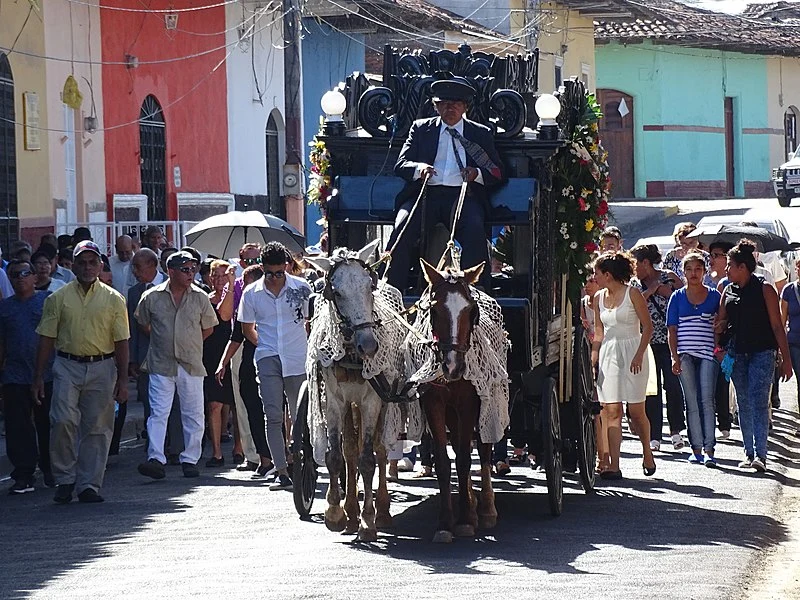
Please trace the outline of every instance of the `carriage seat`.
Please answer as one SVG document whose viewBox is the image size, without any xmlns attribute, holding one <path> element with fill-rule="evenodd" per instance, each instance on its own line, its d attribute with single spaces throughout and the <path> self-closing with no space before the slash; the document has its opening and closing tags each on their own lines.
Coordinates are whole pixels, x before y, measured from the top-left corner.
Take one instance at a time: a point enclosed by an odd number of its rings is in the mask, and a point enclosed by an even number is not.
<svg viewBox="0 0 800 600">
<path fill-rule="evenodd" d="M 365 223 L 377 225 L 393 225 L 395 216 L 394 201 L 405 185 L 405 181 L 398 177 L 386 175 L 382 176 L 340 176 L 336 178 L 333 193 L 328 201 L 328 217 L 331 222 L 342 222 Z M 537 181 L 532 178 L 511 178 L 501 187 L 494 190 L 490 198 L 492 210 L 486 221 L 487 226 L 528 224 L 530 200 L 537 194 Z"/>
</svg>

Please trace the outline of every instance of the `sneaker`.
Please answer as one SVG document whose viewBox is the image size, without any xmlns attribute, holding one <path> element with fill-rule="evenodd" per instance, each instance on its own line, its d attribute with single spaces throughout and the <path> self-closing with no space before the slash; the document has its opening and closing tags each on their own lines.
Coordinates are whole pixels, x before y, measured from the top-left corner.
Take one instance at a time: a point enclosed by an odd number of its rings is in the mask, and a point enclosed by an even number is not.
<svg viewBox="0 0 800 600">
<path fill-rule="evenodd" d="M 752 466 L 753 459 L 749 457 L 747 457 L 738 464 L 738 468 L 743 469 L 751 468 Z"/>
<path fill-rule="evenodd" d="M 152 458 L 146 462 L 138 465 L 137 469 L 140 474 L 157 480 L 165 478 L 165 469 L 163 464 L 156 459 Z"/>
<path fill-rule="evenodd" d="M 702 464 L 704 463 L 704 459 L 702 455 L 703 454 L 699 454 L 693 453 L 688 457 L 688 462 L 691 464 Z"/>
<path fill-rule="evenodd" d="M 410 459 L 406 457 L 404 457 L 398 461 L 398 471 L 409 472 L 413 471 L 414 466 Z"/>
<path fill-rule="evenodd" d="M 651 451 L 660 451 L 661 445 L 661 444 L 660 440 L 651 440 L 650 443 L 650 447 Z"/>
<path fill-rule="evenodd" d="M 252 471 L 256 471 L 259 467 L 259 463 L 250 461 L 246 461 L 236 466 L 236 470 L 242 472 Z"/>
<path fill-rule="evenodd" d="M 704 463 L 706 467 L 711 468 L 715 468 L 718 466 L 717 462 L 713 456 L 707 456 L 705 457 L 705 461 Z"/>
<path fill-rule="evenodd" d="M 217 457 L 210 457 L 205 464 L 206 468 L 215 468 L 224 466 L 224 457 L 215 458 Z"/>
<path fill-rule="evenodd" d="M 751 463 L 751 467 L 758 472 L 766 472 L 766 460 L 762 459 L 759 457 L 755 457 Z"/>
<path fill-rule="evenodd" d="M 720 439 L 722 440 L 726 440 L 730 438 L 730 431 L 728 430 L 720 430 Z"/>
<path fill-rule="evenodd" d="M 273 464 L 269 466 L 258 466 L 255 470 L 251 475 L 251 479 L 256 480 L 265 479 L 273 475 L 278 471 L 274 464 Z"/>
<path fill-rule="evenodd" d="M 672 435 L 671 438 L 672 445 L 674 450 L 679 450 L 684 448 L 685 444 L 681 434 L 677 433 Z"/>
<path fill-rule="evenodd" d="M 74 488 L 74 484 L 62 484 L 57 486 L 57 489 L 53 499 L 55 503 L 62 504 L 66 504 L 72 501 L 72 495 Z"/>
<path fill-rule="evenodd" d="M 100 503 L 104 502 L 104 498 L 91 488 L 88 488 L 78 493 L 78 498 L 79 502 L 84 503 Z"/>
<path fill-rule="evenodd" d="M 9 495 L 20 495 L 31 492 L 35 491 L 35 489 L 32 482 L 25 480 L 17 480 L 9 489 Z"/>
<path fill-rule="evenodd" d="M 199 470 L 195 464 L 189 463 L 181 463 L 183 473 L 184 477 L 189 478 L 199 477 Z"/>
<path fill-rule="evenodd" d="M 275 478 L 274 482 L 269 486 L 270 491 L 283 490 L 287 490 L 292 489 L 293 485 L 291 480 L 288 475 L 282 474 L 278 474 Z"/>
</svg>

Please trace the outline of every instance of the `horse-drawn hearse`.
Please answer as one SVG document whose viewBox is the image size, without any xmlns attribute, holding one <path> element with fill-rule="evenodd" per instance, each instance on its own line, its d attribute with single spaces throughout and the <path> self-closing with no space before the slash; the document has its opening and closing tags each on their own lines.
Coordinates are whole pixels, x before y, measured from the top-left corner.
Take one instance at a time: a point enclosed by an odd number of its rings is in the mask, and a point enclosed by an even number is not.
<svg viewBox="0 0 800 600">
<path fill-rule="evenodd" d="M 464 45 L 458 51 L 440 50 L 424 54 L 386 48 L 381 86 L 356 72 L 337 88 L 346 101 L 341 119 L 331 114 L 316 140 L 316 151 L 324 150 L 326 163 L 317 171 L 317 185 L 330 187 L 322 190 L 330 247 L 365 248 L 365 253 L 329 259 L 325 298 L 329 299 L 331 317 L 352 336 L 392 321 L 408 342 L 431 335 L 419 330 L 420 312 L 431 312 L 437 284 L 448 281 L 447 272 L 421 268 L 416 258 L 400 295 L 381 297 L 379 286 L 372 315 L 356 326 L 336 303 L 334 287 L 352 285 L 333 281 L 340 264 L 358 262 L 371 273 L 383 251 L 395 218 L 395 199 L 405 183 L 391 172 L 413 120 L 434 115 L 429 86 L 445 71 L 466 78 L 478 93 L 468 109 L 468 118 L 491 126 L 507 179 L 492 195 L 486 230 L 501 231 L 490 286 L 480 292 L 469 286 L 467 296 L 480 304 L 481 316 L 475 320 L 476 331 L 494 305 L 508 338 L 491 340 L 502 351 L 507 384 L 487 393 L 508 393 L 510 422 L 506 435 L 517 447 L 527 445 L 545 471 L 550 511 L 555 516 L 563 511 L 563 471 L 577 472 L 587 494 L 594 490 L 596 445 L 593 419 L 600 409 L 594 400 L 588 339 L 579 316 L 579 290 L 584 282 L 575 280 L 576 269 L 564 269 L 558 246 L 567 238 L 560 189 L 553 191 L 552 157 L 569 145 L 570 133 L 585 106 L 586 93 L 582 82 L 570 81 L 560 90 L 561 118 L 549 113 L 543 127 L 533 108 L 538 95 L 538 53 L 503 57 L 472 51 Z M 317 463 L 330 457 L 313 459 L 314 420 L 307 393 L 301 402 L 295 434 L 294 489 L 296 506 L 301 516 L 308 516 L 315 493 Z M 412 391 L 406 381 L 395 385 L 370 378 L 371 386 L 395 412 L 406 418 L 409 407 L 425 394 L 425 381 Z M 444 253 L 457 251 L 447 240 L 448 230 L 426 225 L 418 254 L 434 266 Z M 334 380 L 320 375 L 316 353 L 308 364 L 311 404 L 318 403 Z M 388 517 L 388 507 L 381 508 L 378 490 L 378 516 Z M 381 240 L 381 248 L 373 255 L 373 240 Z M 336 474 L 331 474 L 332 488 L 336 487 Z M 333 491 L 338 508 L 339 491 Z"/>
</svg>

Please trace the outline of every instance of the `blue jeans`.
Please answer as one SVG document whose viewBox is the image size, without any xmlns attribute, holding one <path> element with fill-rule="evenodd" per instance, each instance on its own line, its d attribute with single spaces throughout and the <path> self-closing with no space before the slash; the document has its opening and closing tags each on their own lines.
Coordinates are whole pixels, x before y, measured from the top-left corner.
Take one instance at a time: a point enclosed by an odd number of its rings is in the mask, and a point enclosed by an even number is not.
<svg viewBox="0 0 800 600">
<path fill-rule="evenodd" d="M 774 349 L 754 353 L 736 354 L 733 368 L 732 379 L 736 391 L 740 426 L 745 452 L 748 458 L 756 457 L 766 461 L 767 450 L 769 393 L 772 382 L 776 356 Z"/>
<path fill-rule="evenodd" d="M 701 449 L 707 452 L 713 452 L 715 445 L 715 389 L 719 367 L 716 360 L 703 359 L 685 353 L 680 355 L 681 371 L 679 377 L 684 397 L 690 445 L 695 452 Z"/>
</svg>

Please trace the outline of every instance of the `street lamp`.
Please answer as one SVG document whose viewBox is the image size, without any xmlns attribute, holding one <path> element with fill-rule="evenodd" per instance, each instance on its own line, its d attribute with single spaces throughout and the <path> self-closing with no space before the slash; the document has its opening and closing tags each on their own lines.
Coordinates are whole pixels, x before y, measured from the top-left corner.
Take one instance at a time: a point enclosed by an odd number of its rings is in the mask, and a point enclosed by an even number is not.
<svg viewBox="0 0 800 600">
<path fill-rule="evenodd" d="M 346 109 L 347 102 L 345 96 L 337 90 L 329 90 L 321 97 L 321 107 L 326 116 L 323 126 L 323 133 L 328 136 L 337 135 L 344 135 L 346 128 L 342 116 Z"/>
<path fill-rule="evenodd" d="M 542 140 L 558 140 L 560 132 L 556 119 L 561 111 L 561 103 L 553 94 L 543 94 L 536 100 L 535 107 L 536 112 L 539 117 L 539 122 L 537 128 L 538 137 Z"/>
</svg>

